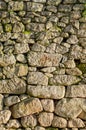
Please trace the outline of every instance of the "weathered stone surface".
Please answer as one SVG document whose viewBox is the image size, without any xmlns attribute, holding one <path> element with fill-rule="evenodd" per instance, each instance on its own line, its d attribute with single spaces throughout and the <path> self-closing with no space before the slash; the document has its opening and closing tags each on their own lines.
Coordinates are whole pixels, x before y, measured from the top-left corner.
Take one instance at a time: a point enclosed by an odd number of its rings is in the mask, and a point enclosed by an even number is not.
<svg viewBox="0 0 86 130">
<path fill-rule="evenodd" d="M 76 3 L 76 0 L 64 0 L 63 4 L 64 3 L 65 4 L 69 4 Z"/>
<path fill-rule="evenodd" d="M 10 3 L 9 1 L 8 10 L 18 11 L 23 10 L 24 6 L 23 2 L 21 1 L 17 2 L 19 1 L 11 1 Z"/>
<path fill-rule="evenodd" d="M 4 1 L 0 1 L 0 10 L 6 10 L 7 6 L 5 2 Z"/>
<path fill-rule="evenodd" d="M 70 75 L 74 75 L 78 76 L 82 75 L 82 71 L 76 67 L 72 69 L 66 69 L 66 73 Z"/>
<path fill-rule="evenodd" d="M 77 44 L 79 40 L 78 39 L 76 35 L 71 35 L 69 39 L 67 41 L 68 43 L 73 44 Z"/>
<path fill-rule="evenodd" d="M 78 36 L 82 38 L 86 37 L 86 31 L 82 29 L 80 30 L 78 30 Z"/>
<path fill-rule="evenodd" d="M 49 66 L 58 66 L 60 61 L 61 61 L 62 55 L 57 53 L 58 54 L 51 54 L 39 52 L 38 53 L 34 52 L 30 52 L 28 55 L 28 61 L 29 65 L 34 66 L 42 67 Z"/>
<path fill-rule="evenodd" d="M 75 68 L 76 64 L 75 64 L 74 60 L 66 60 L 68 61 L 64 62 L 65 67 L 68 68 Z"/>
<path fill-rule="evenodd" d="M 58 10 L 58 11 L 65 12 L 70 12 L 72 8 L 72 6 L 70 5 L 64 5 L 60 4 Z"/>
<path fill-rule="evenodd" d="M 68 86 L 67 89 L 66 93 L 66 97 L 81 97 L 86 98 L 86 85 L 84 84 L 79 84 L 81 85 L 76 85 Z"/>
<path fill-rule="evenodd" d="M 40 72 L 29 72 L 28 75 L 27 80 L 28 84 L 31 84 L 38 85 L 36 84 L 41 85 L 48 85 L 48 77 L 42 73 Z"/>
<path fill-rule="evenodd" d="M 51 113 L 43 112 L 39 114 L 38 120 L 41 126 L 47 127 L 52 125 L 51 124 L 53 119 L 53 113 Z"/>
<path fill-rule="evenodd" d="M 71 75 L 56 75 L 52 78 L 50 78 L 50 84 L 61 85 L 65 85 L 66 86 L 78 83 L 81 79 L 75 76 Z"/>
<path fill-rule="evenodd" d="M 3 110 L 3 105 L 4 97 L 1 93 L 0 95 L 0 111 Z"/>
<path fill-rule="evenodd" d="M 18 128 L 21 126 L 18 120 L 14 119 L 10 119 L 12 120 L 9 120 L 7 124 L 7 128 L 15 128 L 13 129 Z"/>
<path fill-rule="evenodd" d="M 81 100 L 79 98 L 75 98 L 71 99 L 64 98 L 58 102 L 55 109 L 55 113 L 60 116 L 67 118 L 76 118 L 82 111 L 81 106 L 80 108 Z"/>
<path fill-rule="evenodd" d="M 24 128 L 30 127 L 33 128 L 37 125 L 37 120 L 35 116 L 31 115 L 27 116 L 21 118 L 21 123 Z"/>
<path fill-rule="evenodd" d="M 38 12 L 36 11 L 41 12 L 43 8 L 43 4 L 32 2 L 27 2 L 27 11 L 31 11 Z"/>
<path fill-rule="evenodd" d="M 19 102 L 20 102 L 20 100 L 18 96 L 10 96 L 4 99 L 4 104 L 7 106 L 11 106 Z"/>
<path fill-rule="evenodd" d="M 82 111 L 78 117 L 81 119 L 86 120 L 86 112 Z"/>
<path fill-rule="evenodd" d="M 2 110 L 4 111 L 0 111 L 0 126 L 2 124 L 6 124 L 10 118 L 11 116 L 11 112 L 8 110 Z"/>
<path fill-rule="evenodd" d="M 45 128 L 40 126 L 36 126 L 34 130 L 45 130 Z"/>
<path fill-rule="evenodd" d="M 56 116 L 55 115 L 52 122 L 52 126 L 55 127 L 62 128 L 66 128 L 67 126 L 67 120 L 64 118 Z"/>
<path fill-rule="evenodd" d="M 54 101 L 50 99 L 42 99 L 41 102 L 44 110 L 48 112 L 54 112 Z"/>
<path fill-rule="evenodd" d="M 56 99 L 60 99 L 64 97 L 65 93 L 65 87 L 63 86 L 53 86 L 55 85 L 51 86 L 41 86 L 37 85 L 39 86 L 34 86 L 28 85 L 27 89 L 27 93 L 32 96 L 40 98 L 47 98 Z M 46 94 L 45 95 L 45 93 L 46 93 Z"/>
<path fill-rule="evenodd" d="M 55 71 L 56 69 L 56 67 L 46 67 L 40 70 L 43 72 L 50 73 L 51 73 Z"/>
<path fill-rule="evenodd" d="M 45 0 L 33 0 L 33 2 L 41 3 L 45 3 L 47 1 Z"/>
<path fill-rule="evenodd" d="M 4 67 L 5 66 L 11 65 L 16 63 L 16 61 L 14 55 L 12 54 L 8 55 L 10 54 L 5 54 L 4 56 L 4 54 L 0 56 L 0 66 Z"/>
<path fill-rule="evenodd" d="M 73 128 L 75 127 L 78 128 L 76 127 L 81 128 L 85 127 L 85 125 L 83 121 L 79 118 L 74 118 L 76 119 L 72 119 L 68 121 L 68 126 L 69 128 Z"/>
<path fill-rule="evenodd" d="M 13 28 L 13 32 L 16 33 L 24 32 L 25 28 L 23 24 L 20 22 L 18 22 L 14 24 Z M 23 45 L 24 45 L 24 44 L 23 43 Z"/>
<path fill-rule="evenodd" d="M 61 2 L 63 0 L 55 0 L 51 1 L 53 0 L 48 0 L 48 4 L 50 5 L 54 5 L 58 6 Z"/>
<path fill-rule="evenodd" d="M 0 93 L 4 93 L 3 94 L 5 93 L 12 94 L 20 94 L 25 93 L 26 89 L 26 85 L 25 81 L 19 78 L 16 77 L 11 79 L 5 80 L 0 80 Z"/>
<path fill-rule="evenodd" d="M 29 115 L 36 113 L 38 113 L 42 111 L 43 110 L 40 100 L 37 98 L 28 98 L 30 99 L 26 99 L 19 103 L 12 106 L 11 109 L 12 115 L 14 118 L 18 118 Z"/>
</svg>

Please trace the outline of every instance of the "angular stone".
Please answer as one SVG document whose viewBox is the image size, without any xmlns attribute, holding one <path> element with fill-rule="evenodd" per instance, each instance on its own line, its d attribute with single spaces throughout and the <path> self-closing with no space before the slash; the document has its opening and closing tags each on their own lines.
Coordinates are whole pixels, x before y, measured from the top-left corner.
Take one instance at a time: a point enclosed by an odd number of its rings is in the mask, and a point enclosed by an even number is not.
<svg viewBox="0 0 86 130">
<path fill-rule="evenodd" d="M 4 42 L 8 40 L 9 40 L 10 36 L 11 38 L 11 33 L 1 33 L 0 36 L 0 42 Z"/>
<path fill-rule="evenodd" d="M 7 6 L 5 2 L 4 1 L 0 1 L 0 10 L 6 10 Z"/>
<path fill-rule="evenodd" d="M 14 129 L 15 130 L 16 127 L 17 128 L 21 127 L 21 126 L 18 120 L 14 119 L 10 119 L 12 120 L 9 120 L 6 127 L 9 129 L 7 130 L 11 130 L 8 128 L 14 128 Z"/>
<path fill-rule="evenodd" d="M 39 3 L 31 2 L 27 2 L 27 11 L 28 11 L 41 12 L 43 8 L 43 4 Z"/>
<path fill-rule="evenodd" d="M 63 54 L 67 53 L 69 50 L 70 49 L 62 45 L 57 45 L 56 50 L 55 48 L 56 53 Z"/>
<path fill-rule="evenodd" d="M 62 55 L 57 53 L 55 54 L 51 54 L 39 52 L 38 53 L 34 52 L 30 52 L 28 55 L 28 61 L 29 65 L 34 66 L 40 67 L 53 66 L 58 66 L 60 61 L 61 61 Z"/>
<path fill-rule="evenodd" d="M 46 3 L 46 0 L 32 0 L 33 2 L 42 3 Z"/>
<path fill-rule="evenodd" d="M 43 52 L 44 52 L 46 48 L 42 45 L 40 44 L 34 44 L 31 49 L 32 51 Z"/>
<path fill-rule="evenodd" d="M 29 72 L 28 75 L 27 80 L 28 84 L 31 84 L 38 85 L 36 84 L 41 85 L 48 85 L 48 77 L 42 73 L 40 72 Z"/>
<path fill-rule="evenodd" d="M 77 97 L 81 97 L 79 98 L 83 97 L 81 98 L 86 98 L 86 85 L 84 84 L 79 84 L 81 85 L 76 85 L 68 86 L 67 89 L 66 93 L 66 97 L 74 97 L 72 98 Z"/>
<path fill-rule="evenodd" d="M 64 62 L 65 67 L 70 68 L 75 68 L 76 64 L 75 64 L 74 60 L 66 60 L 68 61 Z"/>
<path fill-rule="evenodd" d="M 65 12 L 70 12 L 72 10 L 72 6 L 70 5 L 64 5 L 60 4 L 58 8 L 58 11 Z"/>
<path fill-rule="evenodd" d="M 10 118 L 11 116 L 11 112 L 8 110 L 2 110 L 4 111 L 0 111 L 0 126 L 2 124 L 6 124 Z"/>
<path fill-rule="evenodd" d="M 53 112 L 54 110 L 54 101 L 50 99 L 42 99 L 41 102 L 44 110 L 48 112 Z"/>
<path fill-rule="evenodd" d="M 62 1 L 63 0 L 55 0 L 51 1 L 53 0 L 48 0 L 48 4 L 50 5 L 54 5 L 58 6 Z"/>
<path fill-rule="evenodd" d="M 34 130 L 45 130 L 45 128 L 40 126 L 36 126 Z"/>
<path fill-rule="evenodd" d="M 72 69 L 66 69 L 66 74 L 79 76 L 82 75 L 82 71 L 76 67 Z"/>
<path fill-rule="evenodd" d="M 86 38 L 86 33 L 85 29 L 80 29 L 82 30 L 78 30 L 78 36 L 81 38 Z"/>
<path fill-rule="evenodd" d="M 15 11 L 19 11 L 23 10 L 24 6 L 24 3 L 21 1 L 17 2 L 19 1 L 11 1 L 10 3 L 9 1 L 8 8 L 9 12 L 11 10 Z"/>
<path fill-rule="evenodd" d="M 5 66 L 11 65 L 16 63 L 16 62 L 15 58 L 13 54 L 4 54 L 6 55 L 1 55 L 0 58 L 0 66 L 4 67 Z"/>
<path fill-rule="evenodd" d="M 14 118 L 18 118 L 22 117 L 36 113 L 38 113 L 42 111 L 43 110 L 40 100 L 37 98 L 29 98 L 28 100 L 28 98 L 24 100 L 19 103 L 14 105 L 10 108 L 12 113 L 12 115 Z"/>
<path fill-rule="evenodd" d="M 15 47 L 14 53 L 17 54 L 27 53 L 29 50 L 29 45 L 28 44 L 18 43 L 19 44 L 15 44 L 14 49 Z"/>
<path fill-rule="evenodd" d="M 16 60 L 22 63 L 26 63 L 27 62 L 25 57 L 24 54 L 19 54 L 16 56 Z"/>
<path fill-rule="evenodd" d="M 10 96 L 6 98 L 4 98 L 4 104 L 7 106 L 11 106 L 19 102 L 20 102 L 20 100 L 18 96 Z"/>
<path fill-rule="evenodd" d="M 77 0 L 64 0 L 63 4 L 64 3 L 65 4 L 69 4 L 76 3 Z"/>
<path fill-rule="evenodd" d="M 79 40 L 78 39 L 76 35 L 71 35 L 67 41 L 68 43 L 73 44 L 77 44 Z"/>
<path fill-rule="evenodd" d="M 16 77 L 11 79 L 5 80 L 0 80 L 0 93 L 4 93 L 3 94 L 5 93 L 10 94 L 20 94 L 25 93 L 26 89 L 26 84 L 24 80 Z"/>
<path fill-rule="evenodd" d="M 62 100 L 58 101 L 58 102 L 55 109 L 55 113 L 60 116 L 62 117 L 69 118 L 74 118 L 78 117 L 78 116 L 82 111 L 82 109 L 80 105 L 81 103 L 81 99 L 77 98 L 67 99 L 69 98 L 63 98 Z"/>
<path fill-rule="evenodd" d="M 50 84 L 53 85 L 53 84 L 57 85 L 57 84 L 61 85 L 65 85 L 66 86 L 78 83 L 78 82 L 82 80 L 78 77 L 71 75 L 54 75 L 54 77 L 52 78 L 50 78 Z"/>
<path fill-rule="evenodd" d="M 21 123 L 24 128 L 30 127 L 33 128 L 37 125 L 37 120 L 35 116 L 31 115 L 27 116 L 21 118 Z"/>
<path fill-rule="evenodd" d="M 82 111 L 78 117 L 81 119 L 86 120 L 86 112 Z"/>
<path fill-rule="evenodd" d="M 23 24 L 20 22 L 18 22 L 14 24 L 13 28 L 13 32 L 16 33 L 24 32 L 25 28 Z M 24 44 L 23 43 L 23 45 L 24 45 Z"/>
<path fill-rule="evenodd" d="M 64 118 L 56 116 L 55 115 L 52 122 L 52 126 L 55 127 L 62 128 L 66 128 L 67 126 L 67 120 Z"/>
<path fill-rule="evenodd" d="M 56 99 L 60 99 L 64 97 L 65 93 L 65 87 L 63 86 L 53 86 L 55 85 L 51 86 L 34 86 L 28 85 L 27 89 L 27 93 L 32 96 L 40 98 L 47 98 Z M 46 94 L 45 95 L 45 93 L 46 93 Z"/>
<path fill-rule="evenodd" d="M 38 120 L 41 126 L 47 127 L 52 125 L 51 124 L 53 119 L 53 113 L 51 113 L 43 112 L 39 114 Z"/>
<path fill-rule="evenodd" d="M 69 128 L 73 128 L 75 127 L 78 128 L 76 127 L 81 128 L 85 127 L 85 125 L 83 121 L 79 118 L 74 118 L 76 119 L 72 119 L 68 120 L 68 126 Z"/>
</svg>

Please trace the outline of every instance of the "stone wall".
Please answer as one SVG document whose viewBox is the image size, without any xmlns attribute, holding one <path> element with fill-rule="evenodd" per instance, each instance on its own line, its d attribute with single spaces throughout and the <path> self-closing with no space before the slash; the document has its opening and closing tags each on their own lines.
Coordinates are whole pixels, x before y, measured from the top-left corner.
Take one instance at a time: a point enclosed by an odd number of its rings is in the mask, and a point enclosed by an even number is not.
<svg viewBox="0 0 86 130">
<path fill-rule="evenodd" d="M 86 130 L 86 0 L 0 0 L 0 130 Z"/>
</svg>

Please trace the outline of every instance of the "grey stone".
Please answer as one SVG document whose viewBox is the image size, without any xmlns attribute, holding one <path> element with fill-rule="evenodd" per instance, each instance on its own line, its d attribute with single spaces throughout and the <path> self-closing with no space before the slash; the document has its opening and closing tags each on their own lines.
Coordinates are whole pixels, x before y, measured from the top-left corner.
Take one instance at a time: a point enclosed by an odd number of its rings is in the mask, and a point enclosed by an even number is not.
<svg viewBox="0 0 86 130">
<path fill-rule="evenodd" d="M 57 12 L 57 10 L 56 6 L 50 5 L 48 7 L 47 5 L 47 10 L 52 12 L 55 13 Z"/>
<path fill-rule="evenodd" d="M 40 98 L 47 98 L 56 99 L 60 99 L 64 97 L 65 93 L 65 87 L 63 86 L 53 86 L 55 85 L 51 86 L 34 86 L 28 85 L 27 89 L 27 93 L 31 95 L 32 96 Z M 34 83 L 34 82 L 33 81 L 33 83 Z M 46 93 L 46 94 L 45 95 L 45 93 Z"/>
<path fill-rule="evenodd" d="M 25 54 L 17 54 L 16 59 L 18 61 L 22 63 L 26 63 L 27 61 L 24 55 Z"/>
<path fill-rule="evenodd" d="M 52 125 L 51 124 L 53 119 L 53 113 L 51 113 L 43 112 L 39 114 L 38 120 L 41 126 L 47 127 Z"/>
<path fill-rule="evenodd" d="M 35 116 L 34 115 L 30 115 L 28 116 L 22 117 L 21 119 L 21 123 L 24 128 L 30 127 L 33 128 L 37 125 L 37 120 Z"/>
<path fill-rule="evenodd" d="M 3 94 L 5 93 L 10 94 L 20 94 L 25 93 L 26 89 L 26 85 L 25 81 L 16 77 L 15 78 L 4 80 L 0 80 L 0 93 L 4 93 Z"/>
<path fill-rule="evenodd" d="M 39 3 L 31 2 L 27 2 L 27 11 L 31 11 L 38 12 L 36 11 L 41 12 L 43 8 L 43 4 Z"/>
<path fill-rule="evenodd" d="M 73 44 L 77 44 L 79 40 L 78 39 L 76 35 L 71 35 L 67 41 L 68 43 Z"/>
<path fill-rule="evenodd" d="M 0 56 L 0 66 L 4 67 L 5 66 L 12 65 L 16 63 L 16 60 L 13 54 L 3 54 L 1 55 Z"/>
<path fill-rule="evenodd" d="M 71 75 L 56 75 L 52 78 L 50 78 L 50 84 L 61 85 L 65 85 L 66 86 L 78 83 L 78 82 L 82 80 L 78 77 Z"/>
<path fill-rule="evenodd" d="M 1 93 L 0 95 L 0 111 L 3 110 L 3 105 L 4 97 Z"/>
<path fill-rule="evenodd" d="M 76 118 L 82 111 L 81 106 L 80 108 L 81 100 L 78 98 L 67 99 L 69 98 L 64 98 L 59 101 L 58 102 L 55 109 L 55 113 L 60 116 L 62 117 L 69 118 Z"/>
<path fill-rule="evenodd" d="M 7 106 L 11 106 L 19 102 L 20 102 L 20 100 L 18 96 L 10 96 L 5 98 L 4 99 L 4 104 Z"/>
<path fill-rule="evenodd" d="M 42 3 L 46 3 L 46 0 L 33 0 L 33 2 Z"/>
<path fill-rule="evenodd" d="M 0 1 L 0 10 L 6 10 L 7 6 L 5 2 L 4 1 Z"/>
<path fill-rule="evenodd" d="M 65 12 L 70 12 L 72 10 L 72 6 L 70 5 L 64 5 L 60 4 L 58 8 L 58 11 Z"/>
<path fill-rule="evenodd" d="M 53 66 L 58 66 L 60 61 L 61 61 L 62 55 L 57 53 L 55 54 L 51 54 L 39 52 L 38 53 L 34 52 L 30 52 L 29 54 L 28 52 L 28 61 L 29 65 L 34 66 L 40 67 Z"/>
<path fill-rule="evenodd" d="M 29 98 L 28 100 L 28 98 L 24 100 L 19 103 L 14 105 L 10 108 L 12 113 L 12 115 L 14 118 L 18 118 L 22 117 L 36 113 L 38 113 L 42 111 L 43 110 L 40 100 L 37 98 Z"/>
<path fill-rule="evenodd" d="M 52 53 L 50 54 L 55 53 L 56 45 L 56 43 L 52 43 L 46 47 L 46 52 L 48 53 Z"/>
<path fill-rule="evenodd" d="M 80 29 L 82 30 L 78 30 L 78 36 L 82 38 L 86 38 L 86 33 L 85 29 Z"/>
<path fill-rule="evenodd" d="M 52 122 L 52 126 L 55 127 L 62 128 L 66 128 L 67 126 L 67 120 L 64 118 L 56 116 L 55 115 Z"/>
<path fill-rule="evenodd" d="M 46 67 L 40 70 L 43 72 L 50 73 L 51 73 L 55 71 L 56 69 L 56 67 Z"/>
<path fill-rule="evenodd" d="M 48 85 L 48 77 L 42 73 L 40 72 L 29 72 L 27 79 L 28 84 L 31 84 L 38 85 L 36 84 L 41 85 Z"/>
<path fill-rule="evenodd" d="M 80 97 L 86 98 L 86 85 L 84 84 L 79 84 L 81 85 L 76 85 L 68 86 L 67 89 L 66 93 L 66 97 L 78 97 L 82 98 Z"/>
<path fill-rule="evenodd" d="M 64 3 L 65 4 L 69 4 L 76 3 L 77 0 L 64 0 L 63 4 Z"/>
<path fill-rule="evenodd" d="M 14 24 L 13 29 L 14 34 L 15 33 L 24 32 L 25 28 L 23 24 L 20 22 L 18 22 Z"/>
<path fill-rule="evenodd" d="M 32 51 L 43 52 L 44 52 L 46 48 L 42 45 L 38 44 L 34 44 L 31 49 Z"/>
<path fill-rule="evenodd" d="M 69 50 L 70 49 L 62 45 L 57 45 L 56 48 L 56 53 L 63 54 L 67 53 Z"/>
<path fill-rule="evenodd" d="M 51 1 L 53 0 L 48 0 L 48 4 L 50 5 L 54 5 L 58 6 L 62 1 L 63 0 L 55 0 Z"/>
</svg>

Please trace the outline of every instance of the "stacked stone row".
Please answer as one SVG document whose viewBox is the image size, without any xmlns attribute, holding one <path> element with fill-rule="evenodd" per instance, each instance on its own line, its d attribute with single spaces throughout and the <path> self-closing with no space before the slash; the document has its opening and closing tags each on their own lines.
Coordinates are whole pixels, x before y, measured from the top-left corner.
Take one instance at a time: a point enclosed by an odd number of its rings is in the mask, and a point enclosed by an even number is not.
<svg viewBox="0 0 86 130">
<path fill-rule="evenodd" d="M 0 130 L 86 130 L 86 0 L 0 0 Z"/>
</svg>

